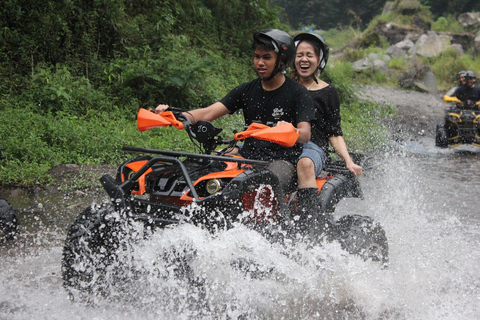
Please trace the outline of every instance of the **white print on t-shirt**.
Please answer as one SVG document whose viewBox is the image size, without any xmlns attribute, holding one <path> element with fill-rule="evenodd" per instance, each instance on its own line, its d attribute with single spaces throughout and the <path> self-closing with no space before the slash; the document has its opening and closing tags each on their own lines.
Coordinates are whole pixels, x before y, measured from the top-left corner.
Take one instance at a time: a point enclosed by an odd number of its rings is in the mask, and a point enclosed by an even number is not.
<svg viewBox="0 0 480 320">
<path fill-rule="evenodd" d="M 272 113 L 273 117 L 277 119 L 281 117 L 281 116 L 285 114 L 284 113 L 283 108 L 274 108 Z"/>
</svg>

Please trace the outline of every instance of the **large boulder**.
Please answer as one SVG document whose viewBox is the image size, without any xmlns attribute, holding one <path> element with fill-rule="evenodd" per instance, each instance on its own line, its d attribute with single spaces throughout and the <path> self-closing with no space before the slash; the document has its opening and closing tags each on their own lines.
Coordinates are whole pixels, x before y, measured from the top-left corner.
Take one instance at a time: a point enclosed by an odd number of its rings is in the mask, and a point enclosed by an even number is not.
<svg viewBox="0 0 480 320">
<path fill-rule="evenodd" d="M 433 94 L 437 94 L 438 92 L 437 82 L 436 78 L 434 74 L 428 66 L 420 66 L 412 69 L 401 75 L 399 82 L 400 86 L 407 89 L 414 89 L 419 91 L 426 92 Z"/>
<path fill-rule="evenodd" d="M 388 61 L 390 61 L 390 56 L 386 55 L 381 56 L 375 53 L 371 53 L 366 57 L 357 61 L 352 64 L 352 69 L 358 72 L 367 71 L 371 71 L 381 73 L 389 73 L 388 65 Z"/>
<path fill-rule="evenodd" d="M 392 45 L 404 40 L 405 39 L 410 39 L 415 42 L 421 35 L 423 31 L 413 27 L 406 25 L 402 25 L 394 23 L 380 23 L 374 28 L 374 32 L 380 36 L 383 36 L 388 42 L 388 43 Z"/>
<path fill-rule="evenodd" d="M 468 13 L 463 13 L 459 15 L 458 20 L 465 28 L 470 29 L 475 28 L 473 29 L 480 28 L 480 12 L 466 12 Z"/>
<path fill-rule="evenodd" d="M 413 55 L 419 55 L 425 57 L 434 57 L 438 55 L 442 52 L 450 48 L 451 44 L 450 36 L 446 35 L 439 35 L 436 33 L 431 31 L 426 34 L 421 35 L 415 45 L 409 52 Z"/>
<path fill-rule="evenodd" d="M 406 59 L 407 57 L 407 51 L 395 45 L 391 45 L 387 50 L 386 53 L 393 58 L 402 59 Z"/>
<path fill-rule="evenodd" d="M 408 51 L 415 46 L 415 43 L 409 38 L 406 39 L 395 44 L 395 46 L 405 51 Z"/>
<path fill-rule="evenodd" d="M 479 31 L 476 36 L 474 40 L 474 51 L 478 54 L 480 54 L 480 31 Z"/>
</svg>

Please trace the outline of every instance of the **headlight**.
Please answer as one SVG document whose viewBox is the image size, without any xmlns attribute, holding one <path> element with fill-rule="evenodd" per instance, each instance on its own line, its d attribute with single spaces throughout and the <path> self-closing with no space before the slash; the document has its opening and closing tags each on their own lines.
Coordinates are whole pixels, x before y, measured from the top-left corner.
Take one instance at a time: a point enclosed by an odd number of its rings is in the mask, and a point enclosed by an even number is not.
<svg viewBox="0 0 480 320">
<path fill-rule="evenodd" d="M 218 192 L 221 189 L 222 185 L 220 180 L 216 179 L 211 179 L 206 182 L 206 191 L 210 194 L 214 194 Z"/>
</svg>

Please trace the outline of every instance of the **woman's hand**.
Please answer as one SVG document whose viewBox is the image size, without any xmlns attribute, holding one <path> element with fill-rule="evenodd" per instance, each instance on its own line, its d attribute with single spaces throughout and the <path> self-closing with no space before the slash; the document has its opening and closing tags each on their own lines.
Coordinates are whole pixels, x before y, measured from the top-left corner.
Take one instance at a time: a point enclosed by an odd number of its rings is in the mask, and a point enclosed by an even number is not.
<svg viewBox="0 0 480 320">
<path fill-rule="evenodd" d="M 360 166 L 352 162 L 353 163 L 351 163 L 347 165 L 347 169 L 356 177 L 360 176 L 363 172 L 363 168 Z"/>
</svg>

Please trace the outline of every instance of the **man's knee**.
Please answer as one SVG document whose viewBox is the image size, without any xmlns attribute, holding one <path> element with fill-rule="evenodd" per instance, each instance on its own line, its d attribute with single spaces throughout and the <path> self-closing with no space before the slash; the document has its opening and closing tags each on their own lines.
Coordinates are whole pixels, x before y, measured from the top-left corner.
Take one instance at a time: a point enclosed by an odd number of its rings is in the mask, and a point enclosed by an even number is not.
<svg viewBox="0 0 480 320">
<path fill-rule="evenodd" d="M 306 173 L 311 172 L 315 170 L 315 167 L 313 162 L 310 158 L 304 157 L 297 162 L 297 172 L 302 173 Z"/>
</svg>

